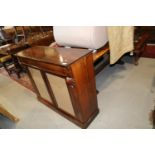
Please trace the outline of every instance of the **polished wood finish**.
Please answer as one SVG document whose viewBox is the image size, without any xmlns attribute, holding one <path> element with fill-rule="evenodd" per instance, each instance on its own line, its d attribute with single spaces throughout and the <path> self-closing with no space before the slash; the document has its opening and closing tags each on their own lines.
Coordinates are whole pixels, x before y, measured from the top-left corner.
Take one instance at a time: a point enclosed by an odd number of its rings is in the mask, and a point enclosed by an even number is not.
<svg viewBox="0 0 155 155">
<path fill-rule="evenodd" d="M 36 61 L 43 62 L 50 64 L 52 64 L 60 66 L 68 66 L 70 65 L 85 55 L 90 54 L 90 51 L 86 50 L 87 49 L 83 49 L 69 48 L 70 49 L 62 48 L 53 48 L 45 46 L 36 46 L 31 48 L 30 48 L 26 50 L 23 52 L 18 53 L 18 56 L 24 58 L 28 59 L 32 59 Z"/>
<path fill-rule="evenodd" d="M 110 53 L 109 45 L 108 42 L 105 46 L 100 49 L 97 50 L 97 51 L 93 53 L 93 59 L 95 71 L 95 75 L 96 75 L 101 71 L 109 64 L 110 60 L 110 55 L 109 57 Z"/>
<path fill-rule="evenodd" d="M 94 53 L 93 54 L 93 59 L 94 63 L 99 59 L 105 55 L 105 54 L 109 52 L 109 46 L 107 43 L 104 47 L 98 50 Z"/>
<path fill-rule="evenodd" d="M 95 82 L 93 60 L 93 55 L 90 51 L 85 49 L 65 48 L 54 48 L 41 46 L 37 46 L 24 50 L 17 54 L 18 57 L 21 63 L 27 67 L 28 69 L 29 76 L 33 85 L 36 90 L 37 98 L 46 105 L 54 110 L 81 127 L 86 128 L 91 122 L 99 112 L 97 102 L 96 87 Z M 32 68 L 40 72 L 42 76 L 40 76 L 44 81 L 46 87 L 49 94 L 52 99 L 52 101 L 47 100 L 41 95 L 40 90 L 35 82 L 34 77 L 31 72 L 31 68 Z"/>
<path fill-rule="evenodd" d="M 96 94 L 96 90 L 94 77 L 93 60 L 92 55 L 89 55 L 83 59 L 81 59 L 77 62 L 72 65 L 71 67 L 72 73 L 72 77 L 73 75 L 76 84 L 79 83 L 76 86 L 76 93 L 74 89 L 73 90 L 73 96 L 75 100 L 76 106 L 77 110 L 81 112 L 78 115 L 80 121 L 84 122 L 89 119 L 90 116 L 98 109 L 97 104 L 93 104 L 96 103 L 97 103 L 97 98 L 94 97 L 94 94 Z M 74 88 L 75 87 L 74 85 L 70 88 Z M 77 101 L 79 104 L 76 103 Z"/>
<path fill-rule="evenodd" d="M 138 65 L 138 61 L 143 51 L 144 51 L 147 44 L 147 40 L 149 39 L 149 34 L 147 33 L 143 33 L 139 35 L 139 38 L 135 39 L 135 45 L 134 52 L 135 56 L 134 63 L 136 65 Z"/>
</svg>

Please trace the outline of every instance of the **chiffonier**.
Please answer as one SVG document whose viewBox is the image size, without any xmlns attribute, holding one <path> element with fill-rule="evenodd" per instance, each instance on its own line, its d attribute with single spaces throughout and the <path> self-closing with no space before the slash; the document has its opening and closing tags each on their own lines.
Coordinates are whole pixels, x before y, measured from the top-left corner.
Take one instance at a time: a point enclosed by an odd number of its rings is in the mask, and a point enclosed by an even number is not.
<svg viewBox="0 0 155 155">
<path fill-rule="evenodd" d="M 88 50 L 84 49 L 68 48 L 54 48 L 43 46 L 37 46 L 22 51 L 17 54 L 20 62 L 27 70 L 28 74 L 36 93 L 38 100 L 45 104 L 52 109 L 76 124 L 82 128 L 86 128 L 92 121 L 99 112 L 98 108 L 97 99 L 95 80 L 94 74 L 93 57 L 92 53 Z"/>
</svg>

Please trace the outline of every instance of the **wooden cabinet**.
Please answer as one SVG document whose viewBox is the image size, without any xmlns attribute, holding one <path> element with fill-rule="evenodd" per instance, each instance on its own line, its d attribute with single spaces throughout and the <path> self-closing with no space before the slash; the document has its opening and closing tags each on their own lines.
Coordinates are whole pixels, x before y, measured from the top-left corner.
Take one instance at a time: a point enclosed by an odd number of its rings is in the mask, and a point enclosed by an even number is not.
<svg viewBox="0 0 155 155">
<path fill-rule="evenodd" d="M 86 128 L 98 113 L 97 97 L 96 92 L 95 80 L 94 76 L 93 57 L 91 52 L 87 50 L 83 49 L 78 49 L 70 48 L 72 49 L 58 48 L 54 48 L 41 46 L 37 46 L 22 51 L 17 55 L 21 63 L 28 69 L 28 73 L 36 92 L 37 96 L 40 101 L 60 114 L 73 122 L 83 128 Z"/>
</svg>

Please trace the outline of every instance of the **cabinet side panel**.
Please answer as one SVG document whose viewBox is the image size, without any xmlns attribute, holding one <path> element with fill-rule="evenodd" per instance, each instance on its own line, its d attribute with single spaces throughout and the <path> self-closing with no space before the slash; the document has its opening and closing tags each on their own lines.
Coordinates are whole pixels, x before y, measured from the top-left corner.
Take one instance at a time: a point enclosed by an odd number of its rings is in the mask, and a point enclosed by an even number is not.
<svg viewBox="0 0 155 155">
<path fill-rule="evenodd" d="M 91 111 L 93 111 L 97 109 L 98 109 L 97 97 L 96 86 L 95 77 L 94 64 L 92 63 L 93 61 L 93 57 L 90 55 L 86 57 L 84 61 L 85 65 L 87 70 L 88 76 L 87 78 L 89 79 L 88 82 L 89 80 L 88 85 L 88 91 L 90 103 L 90 107 Z"/>
<path fill-rule="evenodd" d="M 80 118 L 82 122 L 86 122 L 98 109 L 97 103 L 97 99 L 95 83 L 94 71 L 92 55 L 88 55 L 90 56 L 84 57 L 73 64 L 72 65 L 71 67 L 73 76 L 76 84 L 76 94 L 73 95 L 75 96 L 78 103 L 77 103 L 78 105 L 80 110 L 81 116 Z"/>
<path fill-rule="evenodd" d="M 54 95 L 56 99 L 58 105 L 58 109 L 59 108 L 65 111 L 73 116 L 75 116 L 75 115 L 72 104 L 70 97 L 70 96 L 66 83 L 65 79 L 51 74 L 46 73 L 48 79 Z"/>
<path fill-rule="evenodd" d="M 46 86 L 44 82 L 41 74 L 39 70 L 32 68 L 29 67 L 29 70 L 33 79 L 40 94 L 42 98 L 46 99 L 47 101 L 51 102 L 51 99 L 48 93 Z"/>
</svg>

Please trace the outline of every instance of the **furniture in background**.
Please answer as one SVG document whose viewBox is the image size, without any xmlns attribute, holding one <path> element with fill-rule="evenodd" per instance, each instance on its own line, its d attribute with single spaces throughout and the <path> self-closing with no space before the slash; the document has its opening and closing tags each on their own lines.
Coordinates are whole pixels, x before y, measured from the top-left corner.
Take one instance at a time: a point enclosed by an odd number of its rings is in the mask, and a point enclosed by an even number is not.
<svg viewBox="0 0 155 155">
<path fill-rule="evenodd" d="M 32 83 L 35 89 L 38 99 L 45 104 L 60 114 L 81 127 L 86 128 L 91 122 L 99 112 L 97 102 L 96 87 L 95 82 L 93 62 L 93 56 L 91 51 L 84 49 L 78 49 L 70 48 L 72 49 L 58 48 L 54 48 L 42 46 L 37 46 L 22 51 L 17 54 L 20 61 L 27 69 Z"/>
<path fill-rule="evenodd" d="M 4 26 L 0 26 L 0 45 L 4 45 L 2 44 L 5 42 L 4 33 L 3 35 L 3 30 Z"/>
<path fill-rule="evenodd" d="M 13 41 L 13 36 L 9 34 L 8 35 L 5 31 L 5 27 L 4 26 L 0 26 L 0 45 L 4 45 L 10 43 L 14 42 Z"/>
<path fill-rule="evenodd" d="M 137 34 L 142 35 L 140 36 L 144 36 L 144 33 L 146 37 L 147 35 L 147 38 L 145 42 L 145 46 L 143 46 L 143 47 L 139 53 L 139 57 L 155 58 L 155 26 L 137 26 L 136 28 Z"/>
<path fill-rule="evenodd" d="M 14 41 L 14 42 L 7 44 L 7 41 L 4 46 L 0 46 L 0 62 L 5 69 L 8 73 L 10 76 L 13 72 L 14 73 L 16 74 L 18 78 L 20 78 L 20 74 L 24 71 L 25 71 L 23 67 L 20 64 L 15 54 L 24 49 L 39 45 L 42 46 L 49 46 L 52 41 L 54 40 L 52 31 L 50 29 L 44 30 L 43 28 L 35 27 L 20 27 L 15 26 L 15 28 L 17 32 L 15 34 L 14 30 L 14 26 L 13 28 L 11 27 L 12 28 L 3 29 L 6 31 L 7 35 L 11 35 L 15 40 Z M 42 29 L 41 33 L 40 30 L 40 29 Z M 45 32 L 43 35 L 43 31 Z M 16 37 L 17 38 L 19 39 L 16 40 Z M 21 35 L 21 36 L 19 35 L 20 33 Z"/>
<path fill-rule="evenodd" d="M 23 42 L 26 42 L 26 36 L 27 38 L 26 33 L 24 27 L 25 26 L 21 26 L 21 30 L 19 32 L 18 27 L 19 26 L 13 26 L 15 31 L 15 41 L 16 43 L 20 41 L 21 40 L 23 40 Z"/>
<path fill-rule="evenodd" d="M 8 55 L 0 54 L 0 65 L 5 68 L 5 69 L 10 76 L 10 72 L 8 68 L 8 63 L 11 63 L 12 59 L 10 55 Z"/>
<path fill-rule="evenodd" d="M 36 36 L 36 35 L 38 36 L 39 34 L 41 38 L 42 37 L 46 36 L 46 34 L 42 26 L 38 26 L 34 28 L 37 30 L 34 30 L 33 26 L 14 26 L 15 34 L 15 38 L 17 43 L 18 42 L 21 40 L 25 42 L 26 42 L 29 37 L 33 37 L 32 38 Z"/>
<path fill-rule="evenodd" d="M 135 44 L 134 47 L 135 45 L 134 51 L 134 53 L 135 57 L 134 55 L 135 60 L 134 58 L 134 64 L 137 65 L 138 65 L 138 61 L 146 47 L 148 38 L 149 38 L 149 35 L 146 33 L 145 33 L 141 34 L 141 35 L 137 37 L 137 39 L 135 39 Z M 136 38 L 136 36 L 134 37 Z"/>
<path fill-rule="evenodd" d="M 20 74 L 23 70 L 23 68 L 20 64 L 15 54 L 19 52 L 21 50 L 28 48 L 25 44 L 7 44 L 5 45 L 0 47 L 0 53 L 2 57 L 1 58 L 1 62 L 3 66 L 10 76 L 13 72 L 14 73 L 16 74 L 18 78 L 20 78 Z"/>
<path fill-rule="evenodd" d="M 13 40 L 12 42 L 17 44 L 22 42 L 25 43 L 29 44 L 30 45 L 35 45 L 39 40 L 43 41 L 46 40 L 46 42 L 48 37 L 50 43 L 48 45 L 53 41 L 54 41 L 52 29 L 53 29 L 52 26 L 12 26 L 6 27 L 8 26 L 2 26 L 4 27 L 3 30 L 7 36 L 12 36 L 10 37 L 14 39 Z"/>
<path fill-rule="evenodd" d="M 134 30 L 134 28 L 130 26 L 128 27 L 108 27 L 108 32 L 107 34 L 106 26 L 94 26 L 88 27 L 76 26 L 67 26 L 69 27 L 63 26 L 54 26 L 53 29 L 55 39 L 56 43 L 60 46 L 68 46 L 78 48 L 85 48 L 94 49 L 97 51 L 93 52 L 94 58 L 94 62 L 96 68 L 97 68 L 96 73 L 103 69 L 104 66 L 108 64 L 114 64 L 110 62 L 113 54 L 113 60 L 116 60 L 112 62 L 114 62 L 117 60 L 116 64 L 123 64 L 120 57 L 124 54 L 128 52 L 129 52 L 133 53 L 134 63 L 136 65 L 138 64 L 138 60 L 140 57 L 142 52 L 145 48 L 148 37 L 149 36 L 142 31 L 141 32 L 141 28 L 135 28 L 135 34 L 133 34 Z M 100 66 L 100 70 L 99 68 L 96 67 L 96 63 L 99 62 L 100 59 L 102 63 L 104 59 L 105 60 L 107 60 Z M 113 47 L 113 51 L 110 50 L 109 43 L 111 41 L 111 47 Z M 114 36 L 112 36 L 112 31 L 116 32 Z M 128 39 L 128 32 L 130 32 L 130 36 Z M 119 38 L 118 42 L 115 44 L 117 38 Z M 130 46 L 128 46 L 128 41 L 130 44 Z M 109 42 L 109 38 L 111 38 L 111 39 Z M 125 39 L 123 40 L 121 42 L 121 39 Z M 117 46 L 117 50 L 115 50 L 116 48 Z M 120 37 L 117 36 L 120 35 Z M 121 49 L 122 53 L 120 51 Z"/>
</svg>

